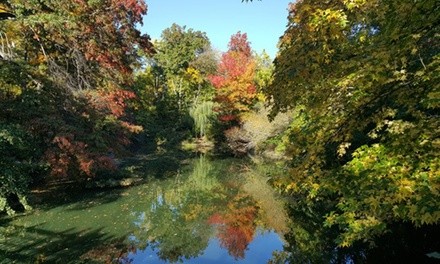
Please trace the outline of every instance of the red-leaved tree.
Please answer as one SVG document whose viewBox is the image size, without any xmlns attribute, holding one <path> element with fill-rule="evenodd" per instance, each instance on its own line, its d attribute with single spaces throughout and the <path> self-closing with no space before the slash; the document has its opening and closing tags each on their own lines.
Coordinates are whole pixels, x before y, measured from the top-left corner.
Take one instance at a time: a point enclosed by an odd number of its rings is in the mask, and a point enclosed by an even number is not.
<svg viewBox="0 0 440 264">
<path fill-rule="evenodd" d="M 152 53 L 153 49 L 149 36 L 140 32 L 138 27 L 147 11 L 147 6 L 144 0 L 102 0 L 98 1 L 76 0 L 40 0 L 36 1 L 20 0 L 6 0 L 1 3 L 14 13 L 15 19 L 2 22 L 2 39 L 6 39 L 11 43 L 5 65 L 17 65 L 18 70 L 10 70 L 10 78 L 3 72 L 0 79 L 0 83 L 13 81 L 17 96 L 9 96 L 7 101 L 0 96 L 1 105 L 9 104 L 9 110 L 20 118 L 11 119 L 8 115 L 0 115 L 0 123 L 16 123 L 33 138 L 33 143 L 42 154 L 40 158 L 49 168 L 52 175 L 62 177 L 93 176 L 101 169 L 116 169 L 114 158 L 125 154 L 131 134 L 139 132 L 142 128 L 132 123 L 132 118 L 126 114 L 126 103 L 131 100 L 135 100 L 135 94 L 126 88 L 133 80 L 132 71 L 138 63 L 141 49 L 144 53 Z"/>
<path fill-rule="evenodd" d="M 225 122 L 229 121 L 238 120 L 238 115 L 243 112 L 248 111 L 254 102 L 256 95 L 256 89 L 254 79 L 256 66 L 255 61 L 251 53 L 251 48 L 246 33 L 239 32 L 231 36 L 228 46 L 228 51 L 222 55 L 216 74 L 208 77 L 212 84 L 216 89 L 216 95 L 215 99 L 220 105 L 218 110 L 220 114 L 219 116 L 220 120 Z"/>
</svg>

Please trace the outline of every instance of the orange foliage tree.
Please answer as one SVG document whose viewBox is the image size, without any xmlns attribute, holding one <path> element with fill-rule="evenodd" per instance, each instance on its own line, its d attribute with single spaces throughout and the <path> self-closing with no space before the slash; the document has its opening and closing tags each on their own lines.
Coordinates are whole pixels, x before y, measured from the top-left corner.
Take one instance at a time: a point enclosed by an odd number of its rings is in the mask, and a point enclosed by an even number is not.
<svg viewBox="0 0 440 264">
<path fill-rule="evenodd" d="M 251 48 L 246 33 L 239 32 L 231 36 L 228 46 L 228 51 L 222 55 L 216 74 L 208 77 L 212 84 L 216 89 L 216 94 L 215 99 L 220 105 L 218 111 L 220 120 L 225 122 L 238 120 L 238 115 L 243 112 L 248 111 L 256 98 L 256 88 L 254 80 L 256 65 L 255 61 L 251 53 Z"/>
</svg>

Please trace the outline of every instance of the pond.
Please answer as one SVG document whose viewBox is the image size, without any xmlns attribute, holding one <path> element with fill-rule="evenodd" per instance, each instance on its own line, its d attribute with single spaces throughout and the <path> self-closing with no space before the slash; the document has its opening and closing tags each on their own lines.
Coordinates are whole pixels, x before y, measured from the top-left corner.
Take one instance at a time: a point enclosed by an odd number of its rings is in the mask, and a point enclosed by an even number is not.
<svg viewBox="0 0 440 264">
<path fill-rule="evenodd" d="M 281 251 L 284 245 L 283 236 L 288 230 L 283 204 L 277 197 L 267 182 L 267 177 L 257 173 L 244 162 L 231 159 L 213 160 L 203 155 L 173 167 L 173 169 L 138 186 L 101 191 L 91 190 L 79 190 L 70 197 L 60 196 L 38 206 L 29 214 L 3 219 L 0 241 L 0 263 L 170 263 L 174 262 L 195 263 L 265 263 L 271 259 L 274 252 Z M 145 169 L 145 174 L 151 173 L 148 166 L 140 166 L 132 170 Z"/>
</svg>

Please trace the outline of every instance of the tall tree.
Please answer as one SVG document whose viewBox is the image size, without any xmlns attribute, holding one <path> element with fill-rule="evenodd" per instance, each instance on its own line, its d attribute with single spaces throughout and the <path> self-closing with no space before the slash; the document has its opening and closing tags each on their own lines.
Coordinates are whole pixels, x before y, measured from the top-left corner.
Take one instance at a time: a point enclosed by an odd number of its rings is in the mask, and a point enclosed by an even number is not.
<svg viewBox="0 0 440 264">
<path fill-rule="evenodd" d="M 228 121 L 237 120 L 240 113 L 249 110 L 254 101 L 256 94 L 256 89 L 254 81 L 255 71 L 255 61 L 251 53 L 251 48 L 246 33 L 239 32 L 231 36 L 228 46 L 228 51 L 222 55 L 216 74 L 210 76 L 210 81 L 216 89 L 216 101 L 220 103 L 220 114 L 219 118 L 223 121 Z"/>
<path fill-rule="evenodd" d="M 272 78 L 274 67 L 272 60 L 267 53 L 263 50 L 262 54 L 257 54 L 255 57 L 256 62 L 255 83 L 256 83 L 257 91 L 260 93 L 269 86 L 272 80 Z"/>
<path fill-rule="evenodd" d="M 143 1 L 119 1 L 114 0 L 98 1 L 35 1 L 9 0 L 9 4 L 17 16 L 17 23 L 21 22 L 19 31 L 26 37 L 27 42 L 21 44 L 21 48 L 29 60 L 35 59 L 41 56 L 41 60 L 47 62 L 52 74 L 62 80 L 65 84 L 74 89 L 89 88 L 89 85 L 95 85 L 88 73 L 105 74 L 107 79 L 111 78 L 118 81 L 126 81 L 124 73 L 131 73 L 130 64 L 136 61 L 138 47 L 151 52 L 152 48 L 148 35 L 142 35 L 136 27 L 142 20 L 142 16 L 146 14 L 147 6 Z"/>
<path fill-rule="evenodd" d="M 440 122 L 439 71 L 440 59 L 438 2 L 433 0 L 415 1 L 374 1 L 359 0 L 319 1 L 303 0 L 290 5 L 289 24 L 280 42 L 280 52 L 275 61 L 274 82 L 265 92 L 273 103 L 274 114 L 294 107 L 297 113 L 295 122 L 291 127 L 291 147 L 293 158 L 291 173 L 275 184 L 296 198 L 295 205 L 300 208 L 313 210 L 317 221 L 334 230 L 338 230 L 336 240 L 338 246 L 349 246 L 358 241 L 371 240 L 385 232 L 392 223 L 412 222 L 415 226 L 439 224 L 440 159 L 439 150 Z"/>
<path fill-rule="evenodd" d="M 170 94 L 176 96 L 179 108 L 179 110 L 186 110 L 187 106 L 200 92 L 202 86 L 203 78 L 201 78 L 201 71 L 209 71 L 210 66 L 207 64 L 201 64 L 203 56 L 208 63 L 210 62 L 205 58 L 210 52 L 211 48 L 209 39 L 204 32 L 187 29 L 184 25 L 183 27 L 173 23 L 170 28 L 165 29 L 162 33 L 161 40 L 156 43 L 157 53 L 154 57 L 155 64 L 162 69 L 165 76 Z M 200 69 L 195 67 L 201 67 Z"/>
<path fill-rule="evenodd" d="M 156 54 L 148 56 L 145 70 L 137 74 L 136 83 L 133 89 L 139 97 L 138 104 L 133 111 L 138 121 L 146 127 L 145 135 L 171 147 L 178 145 L 178 141 L 188 136 L 193 123 L 189 114 L 202 112 L 194 111 L 190 109 L 197 109 L 201 102 L 211 98 L 213 89 L 206 76 L 215 70 L 217 60 L 215 51 L 211 49 L 209 40 L 205 33 L 174 24 L 162 32 L 161 39 L 155 42 Z M 196 119 L 206 121 L 200 114 Z M 202 129 L 205 132 L 206 123 L 205 121 Z M 205 107 L 198 110 L 211 110 Z M 210 104 L 204 104 L 209 108 Z"/>
<path fill-rule="evenodd" d="M 186 29 L 186 26 L 180 26 L 174 23 L 167 29 L 163 30 L 160 41 L 155 45 L 158 52 L 154 57 L 158 65 L 163 68 L 166 74 L 171 76 L 179 74 L 181 72 L 186 70 L 197 57 L 204 53 L 204 51 L 210 47 L 210 42 L 205 32 L 195 31 L 192 29 Z"/>
</svg>

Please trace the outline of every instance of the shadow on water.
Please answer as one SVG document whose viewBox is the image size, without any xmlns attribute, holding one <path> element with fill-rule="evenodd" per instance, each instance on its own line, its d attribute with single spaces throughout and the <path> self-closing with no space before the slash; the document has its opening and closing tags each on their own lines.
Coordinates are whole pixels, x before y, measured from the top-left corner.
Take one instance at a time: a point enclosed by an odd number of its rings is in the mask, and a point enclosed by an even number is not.
<svg viewBox="0 0 440 264">
<path fill-rule="evenodd" d="M 113 202 L 120 198 L 121 195 L 124 190 L 121 188 L 114 188 L 102 190 L 87 189 L 80 186 L 73 186 L 68 188 L 62 188 L 49 191 L 51 192 L 40 194 L 35 194 L 31 197 L 32 205 L 35 209 L 46 210 L 69 205 L 71 210 L 83 210 L 97 205 L 98 204 L 105 204 Z"/>
<path fill-rule="evenodd" d="M 92 249 L 98 245 L 116 243 L 122 238 L 117 238 L 104 233 L 101 228 L 95 229 L 88 229 L 77 231 L 73 228 L 65 229 L 64 231 L 56 232 L 50 231 L 38 225 L 28 227 L 13 225 L 15 226 L 9 226 L 7 231 L 8 235 L 0 245 L 0 255 L 1 263 L 91 263 L 86 254 Z M 121 256 L 125 253 L 119 249 L 114 252 L 107 252 L 106 258 L 111 261 Z"/>
<path fill-rule="evenodd" d="M 341 231 L 334 228 L 325 228 L 321 225 L 316 211 L 322 210 L 322 208 L 314 208 L 307 211 L 301 211 L 296 208 L 289 208 L 289 215 L 292 220 L 292 230 L 284 236 L 288 244 L 284 247 L 285 258 L 280 258 L 280 260 L 290 263 L 321 263 L 342 264 L 353 263 L 357 264 L 370 263 L 421 263 L 425 264 L 436 263 L 440 263 L 438 257 L 430 256 L 433 255 L 437 256 L 435 252 L 440 252 L 440 229 L 438 225 L 426 225 L 419 227 L 415 227 L 410 223 L 394 223 L 388 226 L 388 231 L 383 235 L 375 238 L 373 243 L 361 241 L 353 244 L 351 247 L 338 247 L 336 243 L 336 235 Z"/>
<path fill-rule="evenodd" d="M 35 210 L 12 217 L 0 216 L 0 263 L 93 263 L 87 256 L 93 259 L 98 259 L 97 263 L 109 263 L 115 259 L 122 258 L 127 249 L 126 240 L 128 233 L 125 224 L 129 225 L 131 221 L 130 213 L 132 198 L 126 199 L 129 194 L 131 188 L 116 187 L 92 188 L 85 188 L 85 183 L 68 183 L 57 185 L 45 190 L 35 190 L 30 197 L 30 201 Z M 137 178 L 145 182 L 164 179 L 172 177 L 179 171 L 187 155 L 163 154 L 161 155 L 147 155 L 125 160 L 121 164 L 121 173 L 120 178 Z M 79 259 L 83 255 L 83 260 Z"/>
<path fill-rule="evenodd" d="M 191 157 L 186 153 L 172 153 L 145 155 L 141 155 L 121 161 L 120 170 L 118 174 L 107 177 L 106 175 L 100 175 L 97 179 L 93 179 L 89 182 L 69 183 L 60 185 L 41 192 L 35 191 L 31 196 L 30 203 L 38 208 L 46 210 L 66 205 L 71 205 L 69 210 L 83 210 L 100 204 L 104 204 L 113 202 L 120 198 L 127 189 L 117 183 L 124 179 L 136 179 L 140 182 L 145 182 L 173 177 L 180 169 L 187 159 Z"/>
<path fill-rule="evenodd" d="M 131 175 L 135 175 L 139 177 L 150 179 L 161 179 L 172 176 L 180 169 L 183 162 L 187 159 L 191 157 L 187 154 L 182 153 L 178 152 L 171 152 L 173 153 L 168 153 L 149 155 L 139 155 L 133 158 L 127 159 L 123 161 L 122 165 L 124 172 Z"/>
<path fill-rule="evenodd" d="M 366 257 L 369 263 L 440 263 L 440 258 L 429 257 L 430 253 L 436 252 L 440 252 L 440 227 L 437 225 L 426 225 L 419 227 L 415 227 L 409 223 L 395 223 L 390 227 L 390 231 L 377 239 L 376 246 L 366 252 Z"/>
</svg>

